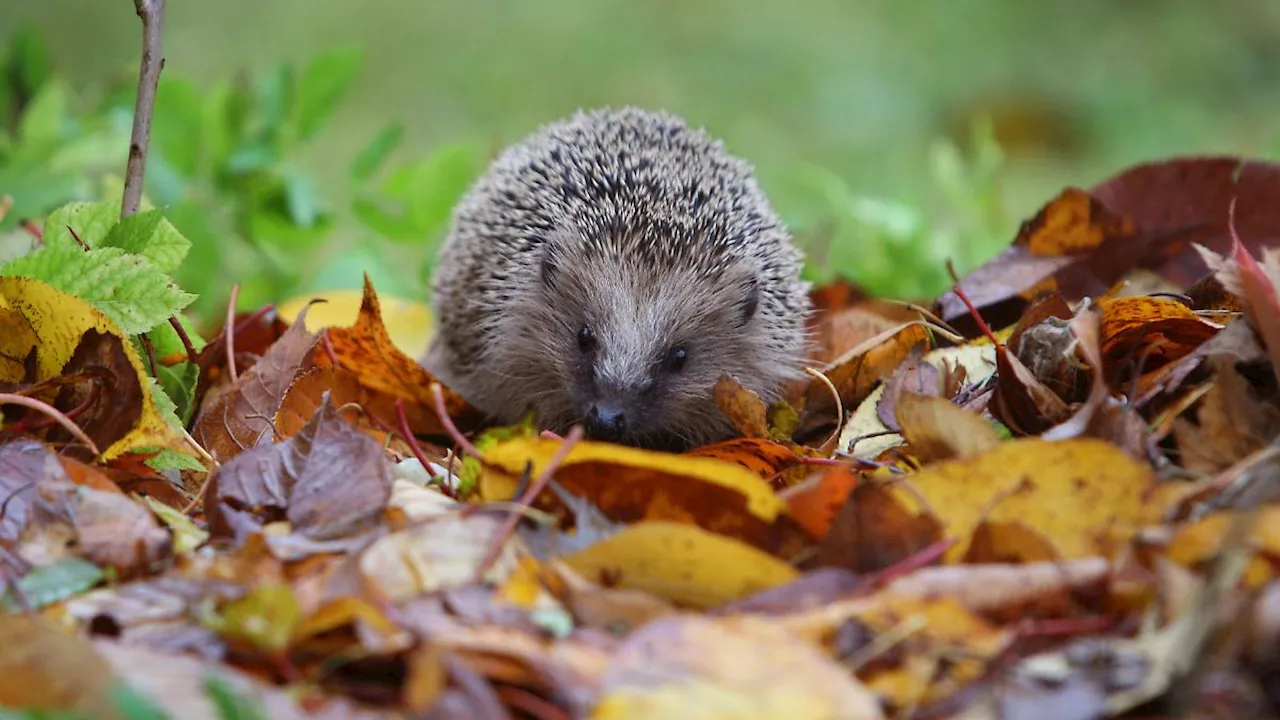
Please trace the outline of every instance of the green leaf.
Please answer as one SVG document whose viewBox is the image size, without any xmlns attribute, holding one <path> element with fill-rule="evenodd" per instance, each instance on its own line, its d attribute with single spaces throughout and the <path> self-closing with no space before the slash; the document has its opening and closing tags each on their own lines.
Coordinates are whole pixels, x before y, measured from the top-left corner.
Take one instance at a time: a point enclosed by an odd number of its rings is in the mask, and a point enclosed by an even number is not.
<svg viewBox="0 0 1280 720">
<path fill-rule="evenodd" d="M 176 403 L 167 393 L 158 381 L 154 378 L 148 376 L 149 384 L 149 390 L 158 413 L 173 430 L 180 432 L 184 429 L 184 423 L 178 418 Z"/>
<path fill-rule="evenodd" d="M 395 215 L 382 208 L 373 197 L 358 197 L 353 200 L 352 209 L 357 219 L 367 227 L 387 239 L 395 241 L 410 241 L 421 237 L 412 224 L 402 216 Z"/>
<path fill-rule="evenodd" d="M 54 77 L 43 85 L 27 107 L 19 123 L 18 137 L 25 144 L 39 144 L 56 142 L 61 136 L 69 111 L 70 91 L 65 81 Z"/>
<path fill-rule="evenodd" d="M 350 172 L 351 179 L 357 182 L 365 181 L 374 175 L 382 166 L 391 153 L 399 146 L 403 139 L 405 128 L 404 123 L 393 123 L 385 128 L 372 139 L 357 155 L 353 161 Z"/>
<path fill-rule="evenodd" d="M 349 88 L 360 68 L 364 52 L 356 46 L 337 49 L 321 55 L 313 60 L 303 71 L 298 87 L 297 131 L 300 139 L 307 140 L 325 124 L 339 101 Z"/>
<path fill-rule="evenodd" d="M 140 498 L 149 508 L 171 531 L 174 554 L 181 555 L 191 552 L 205 543 L 210 537 L 209 532 L 200 528 L 185 513 L 151 497 Z M 191 457 L 166 448 L 162 453 L 169 453 L 183 458 L 192 459 Z M 204 467 L 191 468 L 200 471 L 207 471 Z"/>
<path fill-rule="evenodd" d="M 253 144 L 238 148 L 231 153 L 226 162 L 226 169 L 233 174 L 246 174 L 272 166 L 279 161 L 279 155 L 273 147 L 263 144 Z"/>
<path fill-rule="evenodd" d="M 386 193 L 405 202 L 407 219 L 418 233 L 419 242 L 430 242 L 444 228 L 456 204 L 480 170 L 481 157 L 478 147 L 470 143 L 459 143 L 441 149 L 421 160 L 397 171 L 387 182 Z"/>
<path fill-rule="evenodd" d="M 266 720 L 267 717 L 263 708 L 253 699 L 237 692 L 223 679 L 215 675 L 211 675 L 206 678 L 204 685 L 206 691 L 217 709 L 219 718 L 223 720 Z"/>
<path fill-rule="evenodd" d="M 102 246 L 119 248 L 134 254 L 145 256 L 164 272 L 171 273 L 176 271 L 192 245 L 163 215 L 158 209 L 133 214 L 112 227 L 103 241 Z"/>
<path fill-rule="evenodd" d="M 195 177 L 198 169 L 204 120 L 204 99 L 198 86 L 194 83 L 178 76 L 163 74 L 157 89 L 152 130 L 152 148 L 160 153 L 178 173 L 187 178 Z"/>
<path fill-rule="evenodd" d="M 103 247 L 87 252 L 75 248 L 46 247 L 38 251 L 16 259 L 0 267 L 0 275 L 29 277 L 41 280 L 63 291 L 85 300 L 104 313 L 127 334 L 138 334 L 150 330 L 191 303 L 195 298 L 174 285 L 165 273 L 146 257 L 129 254 L 119 248 Z"/>
<path fill-rule="evenodd" d="M 287 63 L 280 66 L 273 71 L 257 78 L 254 84 L 254 93 L 262 122 L 269 134 L 278 137 L 283 134 L 291 109 L 295 103 L 294 83 L 295 71 L 292 65 Z"/>
<path fill-rule="evenodd" d="M 286 204 L 291 218 L 296 225 L 303 228 L 310 228 L 315 224 L 320 214 L 319 203 L 314 185 L 310 179 L 297 172 L 289 172 L 286 176 L 284 189 Z"/>
<path fill-rule="evenodd" d="M 185 362 L 175 366 L 157 365 L 157 371 L 158 379 L 164 393 L 174 406 L 175 415 L 183 426 L 189 421 L 194 409 L 194 398 L 196 386 L 200 373 L 199 366 L 189 362 Z"/>
<path fill-rule="evenodd" d="M 130 451 L 142 454 L 150 452 L 157 453 L 146 460 L 144 464 L 159 472 L 188 470 L 202 472 L 207 472 L 208 468 L 196 457 L 170 448 L 134 448 Z"/>
<path fill-rule="evenodd" d="M 51 74 L 52 63 L 47 46 L 40 34 L 31 28 L 21 28 L 14 33 L 11 43 L 9 56 L 4 68 L 4 75 L 22 95 L 29 96 L 35 94 L 40 89 Z"/>
<path fill-rule="evenodd" d="M 37 567 L 16 582 L 18 590 L 33 609 L 38 609 L 76 595 L 97 585 L 105 576 L 101 568 L 89 561 L 75 556 L 67 556 L 49 565 Z M 10 611 L 17 610 L 20 606 L 10 592 L 0 596 L 0 607 Z"/>
<path fill-rule="evenodd" d="M 45 245 L 49 248 L 80 248 L 74 237 L 77 237 L 91 248 L 99 247 L 112 228 L 119 220 L 121 206 L 120 201 L 76 202 L 63 205 L 49 214 L 44 223 L 43 232 Z"/>
</svg>

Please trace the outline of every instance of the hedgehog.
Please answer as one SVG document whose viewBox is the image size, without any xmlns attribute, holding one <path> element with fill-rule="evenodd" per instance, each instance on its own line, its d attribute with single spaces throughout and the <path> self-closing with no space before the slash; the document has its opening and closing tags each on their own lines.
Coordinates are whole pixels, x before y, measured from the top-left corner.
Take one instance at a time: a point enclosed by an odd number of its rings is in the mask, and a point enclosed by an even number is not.
<svg viewBox="0 0 1280 720">
<path fill-rule="evenodd" d="M 544 126 L 500 153 L 456 205 L 431 278 L 432 307 L 439 324 L 423 362 L 438 378 L 494 420 L 515 424 L 532 411 L 540 427 L 561 433 L 581 423 L 587 438 L 642 448 L 682 450 L 734 436 L 734 426 L 713 399 L 713 387 L 728 374 L 769 403 L 780 397 L 787 383 L 801 377 L 808 343 L 809 285 L 800 275 L 804 258 L 745 161 L 729 153 L 721 141 L 668 112 L 624 107 L 583 111 Z"/>
</svg>

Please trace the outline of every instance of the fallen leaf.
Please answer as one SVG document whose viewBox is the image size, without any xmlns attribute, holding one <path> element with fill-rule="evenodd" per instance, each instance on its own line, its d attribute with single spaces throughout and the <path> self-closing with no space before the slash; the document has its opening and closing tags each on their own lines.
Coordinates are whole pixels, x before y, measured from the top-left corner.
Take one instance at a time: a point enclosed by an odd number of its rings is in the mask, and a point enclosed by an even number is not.
<svg viewBox="0 0 1280 720">
<path fill-rule="evenodd" d="M 567 565 L 594 582 L 604 585 L 642 590 L 678 604 L 706 609 L 716 607 L 765 589 L 790 582 L 798 575 L 792 567 L 758 550 L 733 539 L 714 534 L 695 526 L 679 523 L 651 521 L 635 523 L 609 538 L 586 549 L 560 558 Z"/>
<path fill-rule="evenodd" d="M 478 567 L 504 520 L 498 515 L 477 513 L 469 516 L 451 514 L 432 519 L 377 539 L 359 554 L 357 561 L 362 580 L 376 588 L 380 594 L 392 602 L 398 602 L 448 588 L 463 585 L 476 579 Z M 517 538 L 506 542 L 499 554 L 482 578 L 485 582 L 500 583 L 516 568 L 519 542 Z"/>
<path fill-rule="evenodd" d="M 864 720 L 884 717 L 875 698 L 843 669 L 813 646 L 764 621 L 742 618 L 717 623 L 694 615 L 659 619 L 631 635 L 615 656 L 602 678 L 601 699 L 592 716 L 595 720 L 658 717 L 682 720 L 748 715 L 754 718 L 776 718 L 819 717 L 844 720 Z"/>
<path fill-rule="evenodd" d="M 364 291 L 342 288 L 309 292 L 281 302 L 278 307 L 279 316 L 289 324 L 303 308 L 311 305 L 305 320 L 307 331 L 318 334 L 322 329 L 350 327 L 357 322 L 364 302 Z M 422 357 L 434 331 L 431 309 L 422 302 L 383 294 L 378 297 L 381 317 L 387 331 L 387 336 L 398 349 L 409 357 Z"/>
<path fill-rule="evenodd" d="M 571 449 L 553 476 L 565 491 L 590 501 L 614 522 L 657 521 L 663 520 L 693 524 L 711 532 L 724 534 L 786 559 L 806 542 L 803 533 L 785 514 L 786 504 L 774 495 L 769 485 L 754 473 L 734 463 L 711 458 L 654 452 L 602 443 L 580 442 Z M 515 479 L 528 467 L 535 478 L 559 450 L 562 442 L 543 438 L 506 440 L 484 451 L 487 466 L 504 469 L 505 473 L 485 472 L 481 479 L 481 496 L 489 500 L 506 500 L 515 493 Z M 555 508 L 561 504 L 548 492 L 538 507 Z"/>
<path fill-rule="evenodd" d="M 753 472 L 776 489 L 785 488 L 806 477 L 812 468 L 805 460 L 809 450 L 801 446 L 788 445 L 761 438 L 736 438 L 698 447 L 685 452 L 684 457 L 696 457 L 713 458 L 737 464 Z"/>
<path fill-rule="evenodd" d="M 360 385 L 372 391 L 366 409 L 383 418 L 396 418 L 395 403 L 402 400 L 409 426 L 416 434 L 444 436 L 445 431 L 435 412 L 430 387 L 437 381 L 423 366 L 400 350 L 384 326 L 379 299 L 370 280 L 366 275 L 361 308 L 355 324 L 348 328 L 325 328 L 326 348 L 332 348 L 332 356 L 327 352 L 315 353 L 312 362 L 319 367 L 338 366 L 355 375 Z M 477 425 L 482 416 L 463 398 L 442 385 L 446 410 L 456 425 L 466 428 Z"/>
<path fill-rule="evenodd" d="M 325 403 L 302 430 L 282 443 L 260 446 L 231 458 L 212 475 L 204 502 L 214 537 L 234 537 L 239 541 L 268 522 L 287 518 L 295 532 L 309 540 L 323 541 L 355 538 L 376 528 L 391 494 L 391 472 L 378 444 L 343 421 L 331 403 Z"/>
<path fill-rule="evenodd" d="M 904 478 L 911 491 L 896 485 L 890 489 L 908 507 L 915 507 L 919 497 L 944 525 L 946 535 L 960 540 L 946 554 L 952 563 L 965 556 L 973 531 L 982 520 L 1024 522 L 1049 540 L 1062 559 L 1108 554 L 1129 540 L 1142 513 L 1144 498 L 1154 485 L 1153 471 L 1111 444 L 1091 438 L 1052 442 L 1031 438 L 1006 441 L 980 456 L 934 464 Z"/>
<path fill-rule="evenodd" d="M 106 374 L 119 385 L 120 394 L 107 397 L 111 405 L 95 411 L 99 432 L 106 430 L 105 437 L 115 439 L 108 445 L 100 447 L 103 461 L 110 461 L 134 448 L 143 447 L 170 448 L 185 452 L 187 446 L 176 428 L 169 425 L 160 413 L 151 390 L 151 380 L 132 344 L 123 341 L 124 333 L 104 315 L 84 300 L 62 292 L 43 282 L 28 278 L 7 276 L 0 278 L 0 308 L 15 312 L 27 319 L 33 335 L 19 334 L 24 341 L 34 341 L 36 364 L 35 382 L 39 382 L 60 376 L 70 363 L 73 369 L 96 360 L 107 363 Z M 121 413 L 129 426 L 122 429 L 109 412 Z M 93 332 L 82 351 L 82 337 Z M 141 388 L 140 395 L 130 393 L 129 387 Z M 0 375 L 0 382 L 20 380 Z M 24 358 L 27 353 L 17 350 Z"/>
<path fill-rule="evenodd" d="M 1210 474 L 1221 471 L 1261 447 L 1280 434 L 1280 415 L 1273 406 L 1260 402 L 1250 384 L 1236 371 L 1231 356 L 1218 356 L 1207 361 L 1214 372 L 1212 385 L 1200 399 L 1194 414 L 1194 422 L 1185 415 L 1174 420 L 1173 431 L 1181 456 L 1181 464 L 1190 470 Z"/>
<path fill-rule="evenodd" d="M 858 484 L 831 523 L 831 527 L 820 546 L 816 560 L 817 565 L 841 567 L 860 573 L 871 573 L 894 565 L 942 539 L 942 527 L 938 520 L 927 513 L 916 514 L 901 504 L 888 489 L 875 482 Z"/>
<path fill-rule="evenodd" d="M 859 476 L 846 466 L 830 467 L 806 483 L 789 489 L 785 495 L 789 515 L 814 538 L 821 538 L 826 536 L 834 519 L 859 481 Z"/>
<path fill-rule="evenodd" d="M 713 398 L 725 414 L 731 421 L 739 435 L 750 438 L 766 438 L 770 435 L 766 417 L 767 407 L 757 394 L 744 386 L 734 377 L 725 374 L 716 383 L 712 391 Z"/>
<path fill-rule="evenodd" d="M 215 397 L 207 400 L 196 417 L 191 436 L 221 464 L 249 449 L 270 444 L 275 437 L 271 422 L 288 387 L 315 347 L 318 337 L 305 331 L 305 322 L 295 322 L 261 359 L 239 377 L 236 383 Z M 299 320 L 305 320 L 306 308 L 301 311 Z"/>
<path fill-rule="evenodd" d="M 122 718 L 121 714 L 113 705 L 111 695 L 113 676 L 110 666 L 95 652 L 92 645 L 82 637 L 59 629 L 53 623 L 38 616 L 15 614 L 0 615 L 0 642 L 6 650 L 0 654 L 0 705 L 11 708 L 52 711 L 72 711 L 102 718 Z"/>
<path fill-rule="evenodd" d="M 976 456 L 997 446 L 1001 441 L 991 425 L 975 413 L 960 408 L 943 398 L 904 392 L 897 400 L 895 412 L 901 425 L 901 432 L 910 447 L 911 452 L 923 463 Z"/>
</svg>

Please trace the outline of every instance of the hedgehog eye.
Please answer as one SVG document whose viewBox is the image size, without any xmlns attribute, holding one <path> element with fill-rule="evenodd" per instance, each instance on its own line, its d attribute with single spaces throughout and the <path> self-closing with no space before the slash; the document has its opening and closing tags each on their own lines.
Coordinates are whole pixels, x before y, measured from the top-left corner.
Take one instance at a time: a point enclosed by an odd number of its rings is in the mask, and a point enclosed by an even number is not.
<svg viewBox="0 0 1280 720">
<path fill-rule="evenodd" d="M 680 346 L 675 346 L 669 350 L 664 360 L 664 367 L 669 372 L 678 372 L 683 369 L 687 361 L 687 352 L 685 348 Z"/>
<path fill-rule="evenodd" d="M 596 344 L 596 339 L 594 334 L 590 328 L 584 325 L 578 330 L 577 337 L 577 342 L 580 350 L 584 353 L 589 352 L 595 348 Z"/>
</svg>

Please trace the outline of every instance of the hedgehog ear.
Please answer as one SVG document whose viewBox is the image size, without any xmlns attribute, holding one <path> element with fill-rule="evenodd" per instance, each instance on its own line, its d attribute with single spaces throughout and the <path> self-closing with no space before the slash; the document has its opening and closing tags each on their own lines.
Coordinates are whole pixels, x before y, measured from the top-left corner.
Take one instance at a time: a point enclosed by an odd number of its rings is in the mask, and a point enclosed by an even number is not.
<svg viewBox="0 0 1280 720">
<path fill-rule="evenodd" d="M 755 277 L 750 277 L 746 283 L 745 290 L 745 295 L 738 305 L 739 313 L 739 326 L 744 325 L 752 319 L 758 309 L 760 296 L 759 283 Z"/>
</svg>

